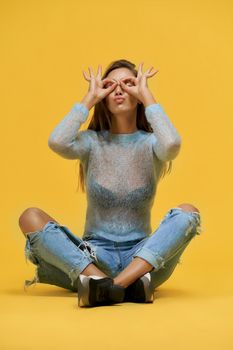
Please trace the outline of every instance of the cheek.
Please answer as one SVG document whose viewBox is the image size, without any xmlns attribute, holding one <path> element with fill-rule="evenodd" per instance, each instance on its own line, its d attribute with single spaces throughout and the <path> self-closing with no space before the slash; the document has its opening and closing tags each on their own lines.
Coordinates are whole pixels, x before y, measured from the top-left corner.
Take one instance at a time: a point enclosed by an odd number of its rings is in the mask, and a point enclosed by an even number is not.
<svg viewBox="0 0 233 350">
<path fill-rule="evenodd" d="M 135 97 L 131 96 L 129 98 L 129 103 L 134 106 L 137 105 L 138 101 Z"/>
<path fill-rule="evenodd" d="M 105 98 L 105 102 L 106 106 L 110 111 L 111 113 L 114 109 L 114 102 L 112 98 L 108 96 Z"/>
<path fill-rule="evenodd" d="M 107 104 L 109 104 L 111 100 L 111 98 L 109 96 L 109 95 L 105 97 L 104 100 L 106 103 Z"/>
<path fill-rule="evenodd" d="M 108 95 L 105 99 L 106 103 L 107 106 L 112 105 L 112 100 Z"/>
<path fill-rule="evenodd" d="M 106 97 L 106 103 L 109 105 L 114 106 L 115 104 L 114 98 L 115 94 L 113 92 L 111 95 L 111 93 L 107 96 Z"/>
</svg>

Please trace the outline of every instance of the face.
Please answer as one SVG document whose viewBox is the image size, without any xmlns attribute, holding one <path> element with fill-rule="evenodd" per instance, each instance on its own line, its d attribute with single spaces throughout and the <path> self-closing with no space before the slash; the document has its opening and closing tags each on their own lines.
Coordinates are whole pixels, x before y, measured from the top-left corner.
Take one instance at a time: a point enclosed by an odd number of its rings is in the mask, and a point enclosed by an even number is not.
<svg viewBox="0 0 233 350">
<path fill-rule="evenodd" d="M 115 82 L 117 82 L 118 83 L 115 88 L 111 93 L 107 95 L 105 99 L 107 107 L 110 111 L 110 112 L 114 114 L 118 114 L 120 112 L 125 112 L 134 110 L 139 102 L 137 99 L 129 94 L 120 86 L 119 81 L 124 78 L 131 76 L 135 77 L 132 71 L 131 71 L 127 68 L 117 68 L 112 71 L 108 74 L 106 78 L 110 79 L 113 81 L 106 84 L 105 83 L 105 87 L 108 87 Z M 124 99 L 123 101 L 116 101 L 113 99 L 117 96 L 121 96 L 125 98 Z M 133 82 L 125 80 L 124 83 L 128 85 L 128 86 L 132 86 Z"/>
</svg>

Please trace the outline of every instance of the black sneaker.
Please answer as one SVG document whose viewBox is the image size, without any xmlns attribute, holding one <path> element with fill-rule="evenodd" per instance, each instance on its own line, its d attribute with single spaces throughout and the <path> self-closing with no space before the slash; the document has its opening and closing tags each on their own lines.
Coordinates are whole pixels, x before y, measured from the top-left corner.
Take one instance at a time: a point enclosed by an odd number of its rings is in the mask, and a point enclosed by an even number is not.
<svg viewBox="0 0 233 350">
<path fill-rule="evenodd" d="M 113 279 L 109 277 L 102 277 L 93 275 L 87 276 L 80 274 L 77 279 L 78 299 L 78 307 L 89 306 L 97 306 L 110 305 L 115 303 L 119 303 L 123 302 L 125 293 L 125 288 L 121 286 L 113 284 Z"/>
<path fill-rule="evenodd" d="M 124 302 L 147 303 L 153 303 L 154 299 L 154 291 L 151 286 L 151 277 L 149 272 L 144 275 L 138 279 L 126 288 L 125 289 L 125 295 Z"/>
</svg>

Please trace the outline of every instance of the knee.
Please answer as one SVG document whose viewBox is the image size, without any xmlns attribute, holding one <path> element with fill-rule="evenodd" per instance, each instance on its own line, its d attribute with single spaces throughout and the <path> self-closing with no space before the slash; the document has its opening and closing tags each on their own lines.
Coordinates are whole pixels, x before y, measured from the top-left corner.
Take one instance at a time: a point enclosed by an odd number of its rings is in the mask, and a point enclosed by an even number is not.
<svg viewBox="0 0 233 350">
<path fill-rule="evenodd" d="M 192 205 L 193 204 L 187 203 L 183 203 L 177 206 L 181 208 L 185 211 L 193 211 L 198 212 L 200 213 L 199 209 Z"/>
<path fill-rule="evenodd" d="M 19 217 L 18 222 L 20 227 L 26 222 L 24 221 L 29 221 L 31 219 L 40 215 L 42 211 L 42 210 L 36 207 L 28 207 L 30 208 L 25 209 Z"/>
</svg>

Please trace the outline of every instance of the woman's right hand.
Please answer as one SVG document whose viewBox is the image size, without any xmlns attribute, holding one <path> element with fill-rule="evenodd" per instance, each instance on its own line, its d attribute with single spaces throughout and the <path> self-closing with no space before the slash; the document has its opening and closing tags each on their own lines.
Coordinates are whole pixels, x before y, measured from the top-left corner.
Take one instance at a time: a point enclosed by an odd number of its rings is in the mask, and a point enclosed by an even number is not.
<svg viewBox="0 0 233 350">
<path fill-rule="evenodd" d="M 102 74 L 102 66 L 98 64 L 98 69 L 96 77 L 91 67 L 88 67 L 90 75 L 90 77 L 86 75 L 87 74 L 83 71 L 84 78 L 89 82 L 90 82 L 88 92 L 87 94 L 82 101 L 87 107 L 88 109 L 92 108 L 95 104 L 99 102 L 103 99 L 111 92 L 116 88 L 117 82 L 113 82 L 113 80 L 106 78 L 102 80 L 101 78 Z M 111 82 L 111 85 L 105 89 L 105 85 L 109 82 Z"/>
</svg>

